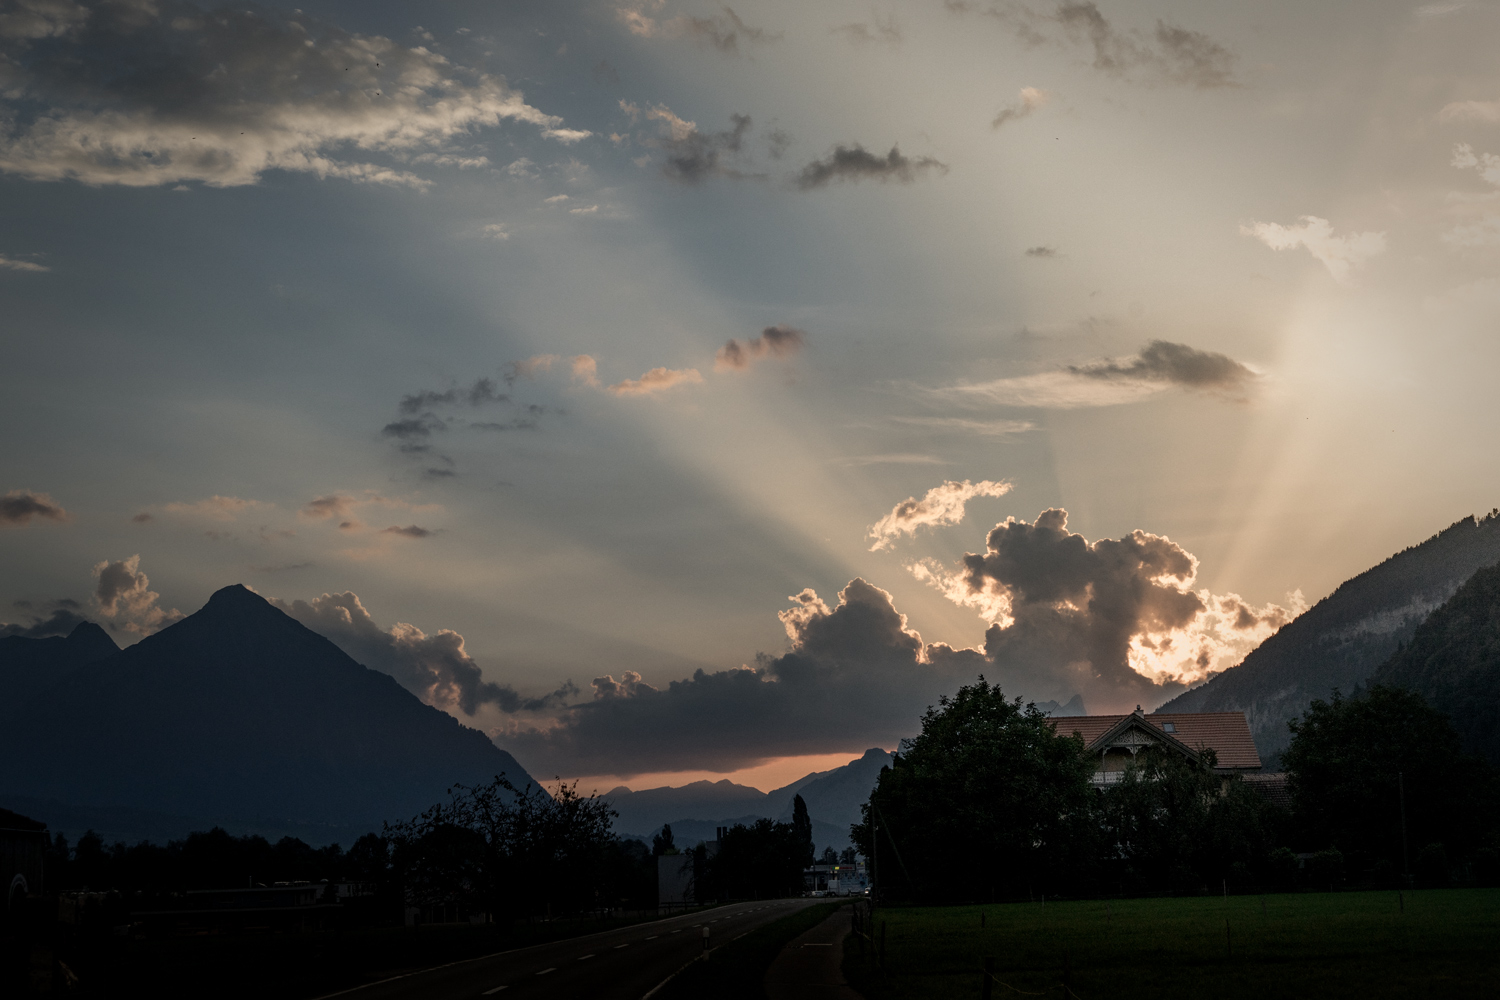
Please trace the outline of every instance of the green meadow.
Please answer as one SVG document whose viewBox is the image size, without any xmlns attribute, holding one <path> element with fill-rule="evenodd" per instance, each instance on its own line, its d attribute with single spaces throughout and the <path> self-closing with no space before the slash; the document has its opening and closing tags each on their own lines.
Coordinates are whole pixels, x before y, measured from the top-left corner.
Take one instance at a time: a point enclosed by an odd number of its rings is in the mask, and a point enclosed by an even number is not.
<svg viewBox="0 0 1500 1000">
<path fill-rule="evenodd" d="M 1029 994 L 1097 1000 L 1137 998 L 1307 998 L 1344 997 L 1460 998 L 1500 996 L 1500 889 L 1396 891 L 996 904 L 981 906 L 882 908 L 874 914 L 874 936 L 878 942 L 884 923 L 885 969 L 875 966 L 869 945 L 852 936 L 846 946 L 845 971 L 851 983 L 870 1000 L 957 1000 L 980 997 L 985 957 L 994 960 L 993 996 L 999 1000 Z"/>
</svg>

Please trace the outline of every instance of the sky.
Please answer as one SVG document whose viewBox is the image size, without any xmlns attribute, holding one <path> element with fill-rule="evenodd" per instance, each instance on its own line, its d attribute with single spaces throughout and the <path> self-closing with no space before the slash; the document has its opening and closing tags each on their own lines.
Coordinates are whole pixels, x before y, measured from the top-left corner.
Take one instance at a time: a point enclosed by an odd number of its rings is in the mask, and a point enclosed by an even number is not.
<svg viewBox="0 0 1500 1000">
<path fill-rule="evenodd" d="M 197 609 L 216 588 L 242 582 L 423 698 L 491 735 L 535 774 L 643 786 L 713 775 L 769 787 L 916 733 L 923 709 L 981 675 L 1029 701 L 1082 701 L 1091 713 L 1151 708 L 1226 666 L 1342 581 L 1463 517 L 1500 505 L 1494 437 L 1500 306 L 1500 5 L 1481 3 L 764 2 L 336 3 L 218 7 L 168 0 L 7 0 L 0 21 L 0 633 L 56 635 L 86 617 L 129 644 Z"/>
</svg>

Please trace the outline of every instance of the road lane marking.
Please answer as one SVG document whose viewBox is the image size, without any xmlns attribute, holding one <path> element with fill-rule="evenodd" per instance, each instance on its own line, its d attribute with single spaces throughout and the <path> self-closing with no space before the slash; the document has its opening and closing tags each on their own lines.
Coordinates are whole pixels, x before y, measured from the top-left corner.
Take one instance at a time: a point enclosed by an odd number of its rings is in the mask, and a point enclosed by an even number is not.
<svg viewBox="0 0 1500 1000">
<path fill-rule="evenodd" d="M 615 950 L 628 947 L 630 943 L 625 943 L 614 946 Z"/>
<path fill-rule="evenodd" d="M 805 942 L 801 947 L 832 947 L 832 942 Z"/>
<path fill-rule="evenodd" d="M 540 976 L 548 974 L 552 972 L 556 971 L 556 967 L 551 967 L 538 972 L 534 975 Z"/>
<path fill-rule="evenodd" d="M 733 939 L 734 940 L 738 940 L 748 935 L 751 932 L 745 932 Z"/>
<path fill-rule="evenodd" d="M 660 935 L 652 935 L 643 940 L 653 940 L 657 939 Z"/>
<path fill-rule="evenodd" d="M 507 985 L 501 985 L 492 989 L 484 991 L 482 995 L 492 995 L 501 991 L 507 988 Z"/>
<path fill-rule="evenodd" d="M 579 957 L 576 961 L 582 961 L 591 959 L 596 956 L 592 953 Z"/>
<path fill-rule="evenodd" d="M 683 929 L 679 928 L 670 932 L 674 934 L 683 932 Z"/>
</svg>

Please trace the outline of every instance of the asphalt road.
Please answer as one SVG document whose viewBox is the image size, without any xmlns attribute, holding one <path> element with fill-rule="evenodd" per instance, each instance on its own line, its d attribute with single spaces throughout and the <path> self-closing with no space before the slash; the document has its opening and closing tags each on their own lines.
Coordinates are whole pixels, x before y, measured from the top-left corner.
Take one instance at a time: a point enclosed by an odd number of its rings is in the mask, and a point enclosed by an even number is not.
<svg viewBox="0 0 1500 1000">
<path fill-rule="evenodd" d="M 709 927 L 711 946 L 718 947 L 768 922 L 824 900 L 790 899 L 738 904 L 469 960 L 367 985 L 332 995 L 350 1000 L 472 1000 L 488 996 L 508 1000 L 517 997 L 604 1000 L 638 1000 L 703 950 L 702 928 Z"/>
</svg>

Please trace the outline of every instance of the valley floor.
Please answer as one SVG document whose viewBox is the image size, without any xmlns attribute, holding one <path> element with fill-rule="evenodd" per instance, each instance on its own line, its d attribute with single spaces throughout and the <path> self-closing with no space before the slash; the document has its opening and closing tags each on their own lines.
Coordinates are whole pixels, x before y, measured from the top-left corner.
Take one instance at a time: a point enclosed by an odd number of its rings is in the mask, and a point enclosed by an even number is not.
<svg viewBox="0 0 1500 1000">
<path fill-rule="evenodd" d="M 1002 904 L 982 906 L 882 908 L 874 914 L 874 937 L 886 936 L 885 972 L 875 969 L 868 946 L 851 934 L 845 948 L 846 977 L 868 1000 L 957 1000 L 980 997 L 985 957 L 994 959 L 993 998 L 1039 995 L 1095 1000 L 1167 997 L 1262 1000 L 1285 998 L 1458 998 L 1495 996 L 1500 976 L 1500 889 L 1395 891 Z"/>
</svg>

